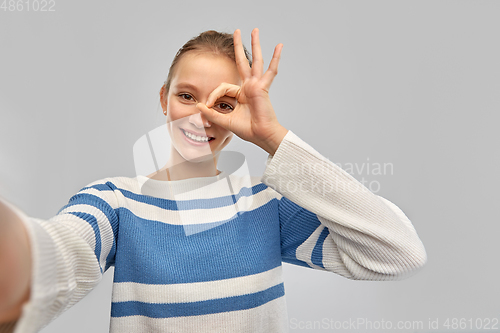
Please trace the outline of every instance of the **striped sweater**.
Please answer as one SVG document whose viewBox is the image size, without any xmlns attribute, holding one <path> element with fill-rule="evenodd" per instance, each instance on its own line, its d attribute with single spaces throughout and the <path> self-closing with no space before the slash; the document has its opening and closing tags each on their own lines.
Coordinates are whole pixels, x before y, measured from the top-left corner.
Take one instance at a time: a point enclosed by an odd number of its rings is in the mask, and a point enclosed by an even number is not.
<svg viewBox="0 0 500 333">
<path fill-rule="evenodd" d="M 337 273 L 352 280 L 399 280 L 411 275 L 426 263 L 426 252 L 413 226 L 401 210 L 391 202 L 370 192 L 351 176 L 289 131 L 273 157 L 269 155 L 263 176 L 259 178 L 236 174 L 230 174 L 173 181 L 152 180 L 143 176 L 106 178 L 92 183 L 82 189 L 52 219 L 44 220 L 26 216 L 19 211 L 30 235 L 33 259 L 33 275 L 30 300 L 24 307 L 15 329 L 16 333 L 37 332 L 86 295 L 97 285 L 108 268 L 114 266 L 110 332 L 287 332 L 288 326 L 281 262 Z"/>
</svg>

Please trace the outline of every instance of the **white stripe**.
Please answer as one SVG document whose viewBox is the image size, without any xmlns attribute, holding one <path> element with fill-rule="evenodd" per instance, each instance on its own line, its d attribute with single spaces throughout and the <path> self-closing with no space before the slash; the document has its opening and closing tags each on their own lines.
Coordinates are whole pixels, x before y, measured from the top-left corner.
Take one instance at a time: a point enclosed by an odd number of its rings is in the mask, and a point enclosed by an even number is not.
<svg viewBox="0 0 500 333">
<path fill-rule="evenodd" d="M 348 270 L 342 260 L 339 253 L 337 246 L 334 241 L 330 234 L 328 235 L 325 240 L 323 244 L 323 259 L 322 261 L 324 266 L 327 270 L 348 278 L 352 278 L 352 274 Z M 322 218 L 318 217 L 321 221 Z"/>
<path fill-rule="evenodd" d="M 325 226 L 319 225 L 316 229 L 296 250 L 296 256 L 298 260 L 304 261 L 308 264 L 313 268 L 321 270 L 325 270 L 325 269 L 312 263 L 312 253 L 321 234 Z"/>
<path fill-rule="evenodd" d="M 110 333 L 164 332 L 181 333 L 204 332 L 228 332 L 251 333 L 279 333 L 288 332 L 288 321 L 285 295 L 257 307 L 249 309 L 203 315 L 166 318 L 151 318 L 143 316 L 111 317 L 110 324 Z"/>
<path fill-rule="evenodd" d="M 91 194 L 101 199 L 111 206 L 112 206 L 111 202 L 117 199 L 113 198 L 113 200 L 107 197 L 114 197 L 115 195 L 114 191 L 108 190 L 99 190 L 95 188 L 89 187 L 81 191 L 77 194 L 84 193 Z M 104 185 L 101 183 L 97 183 L 99 184 L 94 184 L 97 185 Z M 114 209 L 118 207 L 112 207 Z"/>
<path fill-rule="evenodd" d="M 254 293 L 268 289 L 283 282 L 282 273 L 282 265 L 268 271 L 246 276 L 214 281 L 190 283 L 158 285 L 129 282 L 113 283 L 113 291 L 112 301 L 116 302 L 137 301 L 147 303 L 175 303 L 194 302 Z"/>
<path fill-rule="evenodd" d="M 68 227 L 69 229 L 74 231 L 86 241 L 94 251 L 96 242 L 95 234 L 94 230 L 89 223 L 81 218 L 74 215 L 68 215 L 65 214 L 61 215 L 57 215 L 48 220 L 52 222 L 57 222 L 62 224 Z"/>
<path fill-rule="evenodd" d="M 194 209 L 182 211 L 170 210 L 164 209 L 147 203 L 139 202 L 130 198 L 125 197 L 123 207 L 128 209 L 138 217 L 144 219 L 154 219 L 159 222 L 176 225 L 194 224 L 220 222 L 222 220 L 232 218 L 236 213 L 235 205 L 231 201 L 230 205 L 222 207 L 205 209 Z M 267 203 L 275 197 L 270 195 L 268 190 L 257 193 L 250 198 L 244 197 L 240 197 L 237 203 L 239 211 L 248 211 L 253 210 Z M 178 201 L 178 206 L 183 206 Z"/>
<path fill-rule="evenodd" d="M 258 177 L 239 177 L 231 175 L 227 178 L 224 178 L 219 181 L 207 184 L 203 180 L 199 182 L 204 186 L 196 188 L 197 182 L 191 182 L 184 187 L 180 185 L 170 185 L 169 182 L 156 180 L 152 180 L 153 183 L 147 183 L 147 179 L 144 175 L 139 179 L 135 178 L 121 177 L 117 177 L 113 178 L 113 184 L 119 188 L 117 189 L 123 189 L 137 195 L 151 194 L 152 197 L 155 194 L 164 199 L 179 199 L 176 197 L 182 193 L 190 193 L 183 191 L 187 188 L 195 186 L 195 189 L 190 191 L 197 194 L 191 197 L 210 199 L 217 198 L 223 195 L 229 195 L 240 192 L 242 188 L 250 188 L 261 183 L 260 178 Z M 228 180 L 229 177 L 233 193 L 227 188 Z M 211 188 L 215 189 L 207 191 L 205 190 Z M 177 195 L 173 198 L 172 194 Z M 143 188 L 144 183 L 146 187 Z"/>
<path fill-rule="evenodd" d="M 106 215 L 99 209 L 89 204 L 76 204 L 64 209 L 56 216 L 52 220 L 60 221 L 66 223 L 76 218 L 83 220 L 79 217 L 73 215 L 69 220 L 67 216 L 61 214 L 65 214 L 73 212 L 80 212 L 90 214 L 96 218 L 101 240 L 101 252 L 99 262 L 103 270 L 104 270 L 106 263 L 106 259 L 113 245 L 114 236 L 111 224 Z M 94 237 L 93 240 L 90 244 L 94 250 L 95 249 L 96 243 L 95 232 L 88 222 L 84 223 L 91 229 L 91 233 Z M 87 242 L 89 239 L 90 230 L 87 229 L 82 235 Z M 81 229 L 80 224 L 73 222 L 72 228 Z M 94 189 L 88 189 L 81 192 L 87 192 L 92 194 L 93 191 L 99 191 Z"/>
</svg>

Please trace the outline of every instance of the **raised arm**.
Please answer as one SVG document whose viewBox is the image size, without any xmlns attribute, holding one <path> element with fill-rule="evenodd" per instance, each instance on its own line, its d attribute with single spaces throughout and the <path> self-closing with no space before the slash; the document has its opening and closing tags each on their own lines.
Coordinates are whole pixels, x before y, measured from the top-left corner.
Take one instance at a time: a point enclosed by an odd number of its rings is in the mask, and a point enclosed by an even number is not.
<svg viewBox="0 0 500 333">
<path fill-rule="evenodd" d="M 395 204 L 371 192 L 354 178 L 332 162 L 328 160 L 289 130 L 273 157 L 269 156 L 266 169 L 262 181 L 282 195 L 279 204 L 282 252 L 283 261 L 317 269 L 331 271 L 353 280 L 399 280 L 411 276 L 426 263 L 427 258 L 425 249 L 411 222 Z"/>
<path fill-rule="evenodd" d="M 328 160 L 279 123 L 269 98 L 269 90 L 277 73 L 283 44 L 277 45 L 267 71 L 263 73 L 263 62 L 258 29 L 253 29 L 252 34 L 252 67 L 246 59 L 239 29 L 234 32 L 234 44 L 236 63 L 241 79 L 241 86 L 223 83 L 212 92 L 205 104 L 198 103 L 197 107 L 208 120 L 229 130 L 241 138 L 255 144 L 270 154 L 262 181 L 283 196 L 279 204 L 283 260 L 315 268 L 329 270 L 352 279 L 391 280 L 407 277 L 425 264 L 427 258 L 424 247 L 411 223 L 396 205 L 372 193 L 346 172 Z M 224 95 L 238 99 L 237 107 L 230 113 L 222 114 L 211 108 L 214 101 Z M 313 169 L 298 174 L 291 171 L 309 164 Z M 321 175 L 314 171 L 320 169 Z"/>
</svg>

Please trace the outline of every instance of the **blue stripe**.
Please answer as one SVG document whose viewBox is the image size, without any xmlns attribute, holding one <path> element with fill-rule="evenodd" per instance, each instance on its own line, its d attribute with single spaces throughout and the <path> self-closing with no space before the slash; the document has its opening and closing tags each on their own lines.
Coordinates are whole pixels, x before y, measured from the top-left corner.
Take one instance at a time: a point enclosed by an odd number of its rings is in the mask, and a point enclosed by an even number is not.
<svg viewBox="0 0 500 333">
<path fill-rule="evenodd" d="M 140 218 L 122 206 L 119 211 L 120 223 L 114 278 L 114 282 L 132 282 L 152 284 L 170 284 L 220 280 L 263 272 L 281 265 L 281 252 L 279 240 L 279 221 L 277 213 L 278 200 L 274 199 L 257 209 L 240 214 L 228 222 L 207 230 L 187 236 L 183 225 L 176 225 Z"/>
<path fill-rule="evenodd" d="M 71 197 L 68 203 L 59 210 L 57 214 L 61 214 L 61 211 L 72 206 L 77 205 L 88 205 L 93 206 L 100 210 L 104 214 L 105 214 L 108 219 L 113 227 L 114 232 L 117 227 L 118 223 L 116 213 L 114 209 L 103 199 L 93 194 L 87 193 L 78 193 Z"/>
<path fill-rule="evenodd" d="M 106 259 L 106 264 L 104 270 L 105 271 L 112 265 L 114 264 L 114 258 L 116 251 L 116 240 L 118 236 L 118 224 L 119 224 L 117 212 L 102 198 L 90 193 L 81 193 L 79 192 L 70 198 L 69 203 L 60 209 L 57 215 L 61 215 L 61 211 L 67 208 L 77 205 L 86 205 L 93 206 L 105 215 L 110 223 L 113 231 L 113 243 Z M 100 256 L 102 249 L 101 238 L 96 217 L 90 214 L 81 212 L 72 212 L 68 213 L 82 218 L 90 224 L 94 230 L 96 242 L 95 253 L 98 260 L 100 263 Z M 92 186 L 92 188 L 98 188 L 101 190 L 110 190 L 109 186 L 100 184 Z M 103 270 L 101 266 L 101 273 Z M 81 190 L 87 189 L 87 187 Z"/>
<path fill-rule="evenodd" d="M 113 184 L 110 182 L 105 183 L 107 184 L 97 184 L 90 186 L 82 188 L 79 192 L 81 192 L 83 191 L 91 188 L 96 189 L 100 191 L 110 191 L 114 190 L 110 188 L 109 185 L 109 184 Z"/>
<path fill-rule="evenodd" d="M 325 268 L 323 264 L 323 245 L 324 241 L 329 234 L 329 230 L 325 226 L 320 235 L 312 252 L 311 260 L 313 264 L 314 264 L 323 268 Z"/>
<path fill-rule="evenodd" d="M 243 214 L 245 212 L 237 212 L 237 213 L 228 219 L 210 223 L 191 224 L 183 225 L 183 226 L 186 236 L 188 236 L 211 229 L 231 221 L 239 216 L 239 214 Z"/>
<path fill-rule="evenodd" d="M 137 194 L 127 190 L 116 187 L 113 183 L 108 182 L 108 186 L 114 190 L 118 190 L 127 198 L 168 210 L 190 210 L 196 207 L 196 209 L 210 209 L 229 206 L 233 204 L 243 197 L 249 197 L 266 189 L 266 185 L 261 183 L 250 188 L 246 187 L 241 188 L 238 194 L 234 195 L 221 196 L 216 198 L 206 199 L 180 200 L 172 200 L 148 196 L 141 194 Z"/>
<path fill-rule="evenodd" d="M 281 197 L 279 205 L 280 223 L 281 250 L 283 261 L 295 264 L 298 264 L 297 261 L 296 251 L 299 246 L 304 243 L 321 224 L 321 223 L 315 214 L 297 205 L 285 197 Z M 310 266 L 306 264 L 300 266 L 305 266 L 310 267 Z"/>
<path fill-rule="evenodd" d="M 94 231 L 95 237 L 95 247 L 94 251 L 96 256 L 99 263 L 100 265 L 101 247 L 101 238 L 100 231 L 98 225 L 97 219 L 92 215 L 87 213 L 81 212 L 70 212 L 68 213 L 76 216 L 84 220 L 90 224 Z M 102 275 L 103 270 L 101 264 L 100 267 L 101 273 Z"/>
<path fill-rule="evenodd" d="M 120 317 L 140 315 L 152 318 L 165 318 L 202 315 L 255 308 L 280 297 L 284 296 L 284 284 L 281 283 L 277 285 L 260 292 L 238 296 L 229 297 L 203 301 L 183 303 L 168 303 L 164 304 L 152 303 L 147 303 L 135 301 L 121 302 L 112 302 L 111 317 Z"/>
</svg>

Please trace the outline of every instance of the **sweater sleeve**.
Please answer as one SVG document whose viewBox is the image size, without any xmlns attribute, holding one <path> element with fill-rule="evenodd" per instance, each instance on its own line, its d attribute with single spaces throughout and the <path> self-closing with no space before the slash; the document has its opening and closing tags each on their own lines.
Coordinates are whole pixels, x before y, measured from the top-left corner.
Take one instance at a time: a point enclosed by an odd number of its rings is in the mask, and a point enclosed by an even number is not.
<svg viewBox="0 0 500 333">
<path fill-rule="evenodd" d="M 367 188 L 338 166 L 324 157 L 289 130 L 274 155 L 268 157 L 262 182 L 280 194 L 279 207 L 282 260 L 286 262 L 336 273 L 352 280 L 399 280 L 411 276 L 427 262 L 425 249 L 412 224 L 403 212 L 393 203 L 371 192 Z"/>
<path fill-rule="evenodd" d="M 33 264 L 30 297 L 29 301 L 24 305 L 21 316 L 18 320 L 14 332 L 19 333 L 38 332 L 61 314 L 79 301 L 93 289 L 102 280 L 102 275 L 114 262 L 116 247 L 116 240 L 118 229 L 118 217 L 115 210 L 118 206 L 116 196 L 110 187 L 103 181 L 98 181 L 88 185 L 71 197 L 68 203 L 53 217 L 48 220 L 44 220 L 28 216 L 18 209 L 15 209 L 27 229 L 30 240 Z"/>
</svg>

